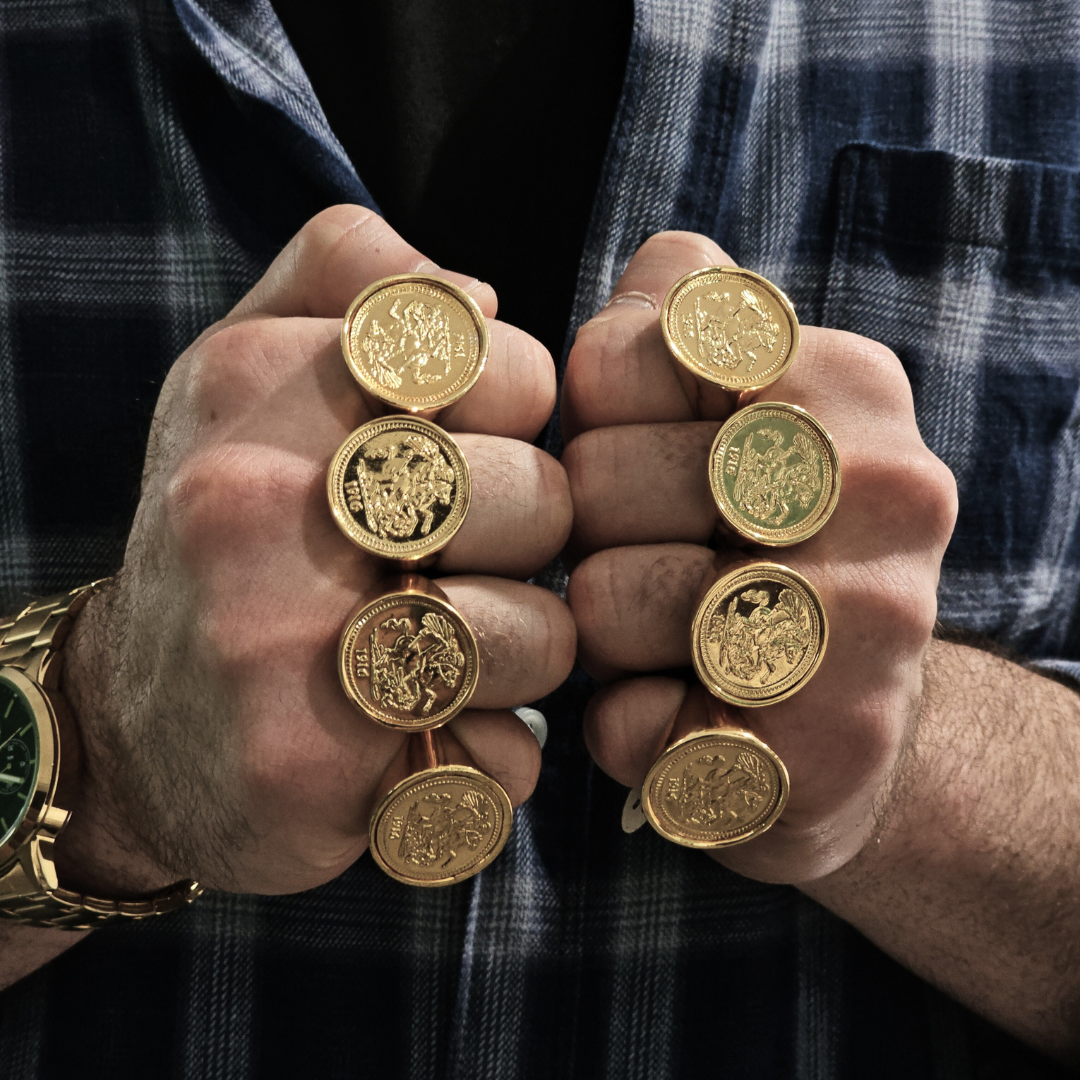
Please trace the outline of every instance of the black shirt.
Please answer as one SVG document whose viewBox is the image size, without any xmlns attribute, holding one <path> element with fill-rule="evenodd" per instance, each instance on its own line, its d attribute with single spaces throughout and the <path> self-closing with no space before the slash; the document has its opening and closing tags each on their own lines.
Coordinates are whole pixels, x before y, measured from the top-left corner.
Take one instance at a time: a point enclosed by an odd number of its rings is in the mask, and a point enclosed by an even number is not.
<svg viewBox="0 0 1080 1080">
<path fill-rule="evenodd" d="M 632 23 L 631 0 L 319 0 L 273 0 L 275 8 L 309 76 L 331 126 L 390 223 L 412 244 L 445 267 L 473 274 L 493 284 L 500 298 L 500 317 L 536 335 L 557 358 L 562 351 L 587 224 L 620 91 Z"/>
</svg>

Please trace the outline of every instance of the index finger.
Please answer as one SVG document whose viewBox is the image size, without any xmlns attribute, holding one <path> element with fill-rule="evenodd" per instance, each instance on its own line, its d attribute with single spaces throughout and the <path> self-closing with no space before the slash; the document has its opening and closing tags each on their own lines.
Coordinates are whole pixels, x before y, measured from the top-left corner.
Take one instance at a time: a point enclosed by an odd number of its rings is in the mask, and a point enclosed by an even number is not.
<svg viewBox="0 0 1080 1080">
<path fill-rule="evenodd" d="M 606 307 L 580 330 L 568 359 L 563 389 L 562 418 L 565 441 L 592 428 L 616 425 L 675 422 L 685 420 L 725 418 L 734 408 L 734 394 L 695 376 L 671 356 L 661 333 L 660 310 L 669 289 L 686 274 L 705 267 L 734 264 L 724 251 L 706 236 L 685 232 L 663 232 L 648 239 L 630 261 Z"/>
<path fill-rule="evenodd" d="M 307 222 L 282 250 L 260 280 L 231 312 L 225 321 L 237 321 L 259 315 L 343 318 L 351 302 L 365 287 L 382 278 L 399 273 L 432 273 L 459 286 L 477 302 L 486 318 L 495 318 L 497 303 L 493 287 L 473 277 L 443 270 L 406 242 L 376 212 L 356 205 L 338 205 L 323 211 Z"/>
</svg>

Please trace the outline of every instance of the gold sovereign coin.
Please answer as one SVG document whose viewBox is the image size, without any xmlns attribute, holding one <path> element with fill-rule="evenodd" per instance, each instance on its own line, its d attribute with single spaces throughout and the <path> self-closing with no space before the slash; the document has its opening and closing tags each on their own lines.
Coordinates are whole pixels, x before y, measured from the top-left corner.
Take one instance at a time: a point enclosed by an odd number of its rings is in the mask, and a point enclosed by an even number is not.
<svg viewBox="0 0 1080 1080">
<path fill-rule="evenodd" d="M 692 656 L 697 675 L 714 696 L 737 706 L 752 707 L 770 705 L 791 696 L 815 674 L 826 649 L 829 629 L 824 609 L 814 587 L 798 573 L 776 563 L 757 562 L 727 574 L 712 586 L 697 610 L 692 626 Z"/>
<path fill-rule="evenodd" d="M 373 720 L 387 727 L 416 731 L 439 727 L 465 708 L 475 689 L 479 664 L 476 640 L 467 623 L 447 601 L 421 592 L 392 592 L 361 607 L 347 622 L 339 644 L 338 665 L 341 682 L 350 699 Z"/>
<path fill-rule="evenodd" d="M 642 804 L 647 819 L 662 836 L 680 845 L 697 848 L 719 848 L 743 843 L 765 832 L 782 813 L 789 794 L 789 777 L 783 762 L 767 745 L 748 732 L 725 729 L 713 729 L 690 734 L 669 747 L 653 765 L 642 788 Z"/>
<path fill-rule="evenodd" d="M 672 354 L 695 374 L 726 389 L 737 391 L 761 389 L 781 376 L 794 360 L 799 344 L 799 325 L 792 304 L 781 290 L 760 275 L 735 267 L 715 267 L 696 271 L 677 281 L 665 299 L 661 313 L 662 334 Z"/>
<path fill-rule="evenodd" d="M 372 816 L 369 831 L 371 852 L 376 862 L 388 875 L 405 884 L 424 887 L 451 885 L 474 875 L 491 863 L 503 849 L 510 833 L 513 815 L 509 797 L 500 785 L 475 768 L 453 765 L 421 770 L 395 786 L 378 804 Z"/>
<path fill-rule="evenodd" d="M 459 399 L 473 386 L 484 368 L 490 344 L 486 320 L 475 301 L 460 288 L 442 279 L 421 273 L 387 277 L 369 286 L 352 303 L 344 319 L 341 336 L 343 354 L 354 377 L 369 392 L 393 406 L 411 412 L 441 408 Z"/>
<path fill-rule="evenodd" d="M 721 428 L 711 448 L 709 467 L 710 484 L 718 509 L 729 526 L 741 535 L 764 545 L 783 546 L 803 541 L 817 532 L 828 520 L 836 506 L 840 487 L 840 469 L 835 449 L 827 432 L 810 414 L 797 406 L 769 402 L 754 404 L 734 414 Z"/>
<path fill-rule="evenodd" d="M 462 524 L 470 503 L 470 476 L 468 466 L 455 441 L 438 426 L 418 417 L 395 415 L 372 420 L 352 433 L 334 455 L 327 477 L 328 498 L 335 522 L 353 543 L 377 556 L 400 560 L 419 560 L 444 548 Z"/>
</svg>

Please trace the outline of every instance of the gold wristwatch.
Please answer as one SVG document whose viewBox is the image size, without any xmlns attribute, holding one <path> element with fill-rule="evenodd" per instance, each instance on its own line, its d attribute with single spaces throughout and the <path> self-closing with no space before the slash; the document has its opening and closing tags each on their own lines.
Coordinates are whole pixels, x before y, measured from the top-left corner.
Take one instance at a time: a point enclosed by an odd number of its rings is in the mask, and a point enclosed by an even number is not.
<svg viewBox="0 0 1080 1080">
<path fill-rule="evenodd" d="M 60 730 L 68 728 L 66 706 L 58 690 L 62 654 L 58 651 L 77 614 L 87 600 L 107 582 L 99 581 L 62 594 L 33 602 L 15 617 L 0 618 L 0 918 L 39 926 L 72 929 L 89 929 L 126 918 L 138 918 L 172 911 L 196 898 L 204 890 L 194 881 L 184 881 L 138 901 L 116 901 L 91 897 L 59 887 L 52 855 L 53 844 L 71 814 L 55 802 L 60 774 Z"/>
</svg>

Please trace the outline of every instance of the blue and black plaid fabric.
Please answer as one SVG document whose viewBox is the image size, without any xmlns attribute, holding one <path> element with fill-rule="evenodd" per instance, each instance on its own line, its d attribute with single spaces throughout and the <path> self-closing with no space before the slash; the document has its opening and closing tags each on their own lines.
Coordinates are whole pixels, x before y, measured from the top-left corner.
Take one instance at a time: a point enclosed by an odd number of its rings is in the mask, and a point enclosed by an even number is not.
<svg viewBox="0 0 1080 1080">
<path fill-rule="evenodd" d="M 803 319 L 867 334 L 895 348 L 911 376 L 924 437 L 958 476 L 962 511 L 941 584 L 941 616 L 1069 671 L 1080 670 L 1080 540 L 1080 4 L 1061 0 L 638 0 L 627 76 L 582 262 L 574 324 L 595 312 L 638 243 L 658 228 L 698 229 L 789 290 Z M 1058 1071 L 908 974 L 795 890 L 751 883 L 644 830 L 625 837 L 618 826 L 624 792 L 589 765 L 578 727 L 589 684 L 576 678 L 542 705 L 553 727 L 540 784 L 500 861 L 476 879 L 445 891 L 411 890 L 389 881 L 365 858 L 335 883 L 295 898 L 211 895 L 179 916 L 102 932 L 0 996 L 0 1076 L 5 1080 L 377 1076 L 463 1080 L 717 1077 L 794 1080 L 1050 1077 Z M 5 603 L 100 576 L 119 564 L 155 393 L 172 358 L 252 284 L 284 240 L 318 208 L 339 200 L 369 202 L 265 0 L 3 0 L 0 7 L 0 589 Z"/>
</svg>

